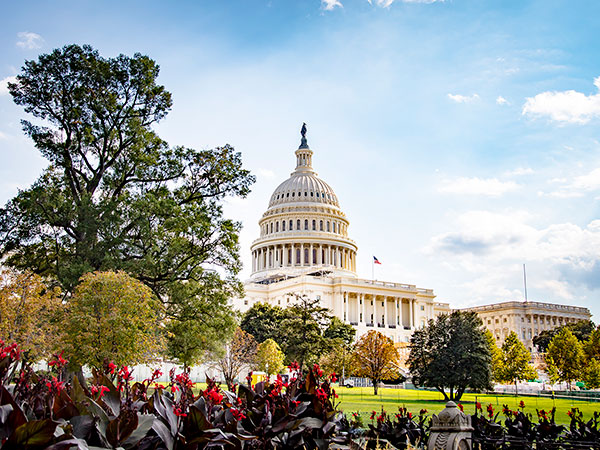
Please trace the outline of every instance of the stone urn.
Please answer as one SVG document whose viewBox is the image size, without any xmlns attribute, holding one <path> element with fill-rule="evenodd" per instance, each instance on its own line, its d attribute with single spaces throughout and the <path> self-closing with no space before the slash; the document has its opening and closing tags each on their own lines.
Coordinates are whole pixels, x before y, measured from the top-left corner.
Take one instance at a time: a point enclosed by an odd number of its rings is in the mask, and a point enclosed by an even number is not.
<svg viewBox="0 0 600 450">
<path fill-rule="evenodd" d="M 472 450 L 471 441 L 473 429 L 471 425 L 471 417 L 463 413 L 453 401 L 449 401 L 444 409 L 437 415 L 432 415 L 432 423 L 428 445 L 428 450 Z"/>
</svg>

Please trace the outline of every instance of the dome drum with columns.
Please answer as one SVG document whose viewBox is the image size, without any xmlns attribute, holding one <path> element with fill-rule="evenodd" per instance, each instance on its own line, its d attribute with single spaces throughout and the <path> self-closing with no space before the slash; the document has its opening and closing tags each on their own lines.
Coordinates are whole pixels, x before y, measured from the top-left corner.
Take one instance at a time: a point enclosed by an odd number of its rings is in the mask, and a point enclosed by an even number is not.
<svg viewBox="0 0 600 450">
<path fill-rule="evenodd" d="M 252 276 L 245 284 L 245 297 L 234 301 L 234 306 L 243 313 L 258 301 L 284 307 L 294 304 L 295 294 L 305 295 L 318 300 L 343 322 L 353 325 L 357 330 L 357 337 L 373 329 L 383 333 L 401 345 L 406 345 L 413 331 L 440 313 L 449 311 L 449 304 L 434 302 L 435 296 L 432 290 L 418 288 L 414 285 L 357 278 L 357 244 L 348 237 L 349 222 L 341 209 L 337 196 L 331 187 L 317 176 L 312 166 L 313 151 L 309 148 L 306 138 L 306 128 L 303 124 L 301 146 L 295 151 L 296 167 L 288 179 L 279 185 L 272 194 L 267 210 L 259 221 L 260 237 L 252 243 Z"/>
</svg>

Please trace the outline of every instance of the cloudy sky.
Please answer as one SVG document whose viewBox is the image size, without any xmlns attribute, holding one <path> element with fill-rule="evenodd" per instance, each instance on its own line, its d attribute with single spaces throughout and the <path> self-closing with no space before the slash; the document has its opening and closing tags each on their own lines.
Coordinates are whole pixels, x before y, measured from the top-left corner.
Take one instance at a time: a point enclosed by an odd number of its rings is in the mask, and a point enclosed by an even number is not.
<svg viewBox="0 0 600 450">
<path fill-rule="evenodd" d="M 159 1 L 34 1 L 4 4 L 0 27 L 0 200 L 1 204 L 37 178 L 46 163 L 22 134 L 19 121 L 25 114 L 8 96 L 5 83 L 17 74 L 24 61 L 69 43 L 91 44 L 105 56 L 141 52 L 154 58 L 161 66 L 160 80 L 174 96 L 173 112 L 158 126 L 159 134 L 173 145 L 206 148 L 229 143 L 242 153 L 246 166 L 258 176 L 250 198 L 228 202 L 227 215 L 243 222 L 242 253 L 246 268 L 250 262 L 249 245 L 258 235 L 258 221 L 274 188 L 293 171 L 301 123 L 306 122 L 317 173 L 335 189 L 351 224 L 349 231 L 359 248 L 358 276 L 370 277 L 373 254 L 384 264 L 376 268 L 375 278 L 433 288 L 439 299 L 456 307 L 523 299 L 523 263 L 527 266 L 528 299 L 589 307 L 600 322 L 600 1 L 510 0 L 264 0 L 163 2 Z"/>
</svg>

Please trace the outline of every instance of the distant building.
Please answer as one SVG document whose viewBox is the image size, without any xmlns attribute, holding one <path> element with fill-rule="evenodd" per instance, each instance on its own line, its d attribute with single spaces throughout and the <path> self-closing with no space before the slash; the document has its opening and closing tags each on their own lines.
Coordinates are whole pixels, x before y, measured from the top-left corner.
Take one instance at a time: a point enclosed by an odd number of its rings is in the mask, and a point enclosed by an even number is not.
<svg viewBox="0 0 600 450">
<path fill-rule="evenodd" d="M 357 244 L 348 237 L 349 221 L 340 207 L 337 196 L 331 187 L 317 176 L 312 166 L 313 151 L 308 147 L 304 128 L 301 144 L 296 152 L 296 167 L 291 176 L 277 187 L 270 198 L 268 208 L 259 221 L 260 237 L 252 243 L 252 276 L 245 284 L 245 298 L 234 300 L 234 307 L 244 313 L 254 304 L 260 302 L 286 307 L 294 302 L 295 294 L 304 295 L 318 300 L 342 321 L 356 327 L 358 337 L 374 329 L 381 332 L 396 342 L 407 342 L 412 332 L 440 313 L 450 311 L 448 304 L 436 302 L 432 289 L 418 289 L 415 285 L 358 278 L 356 274 Z"/>
<path fill-rule="evenodd" d="M 460 310 L 476 312 L 490 332 L 494 335 L 497 345 L 501 346 L 510 332 L 514 331 L 530 352 L 534 352 L 533 338 L 543 331 L 582 320 L 590 320 L 591 316 L 589 309 L 583 307 L 537 302 L 508 301 L 499 303 L 462 309 Z"/>
</svg>

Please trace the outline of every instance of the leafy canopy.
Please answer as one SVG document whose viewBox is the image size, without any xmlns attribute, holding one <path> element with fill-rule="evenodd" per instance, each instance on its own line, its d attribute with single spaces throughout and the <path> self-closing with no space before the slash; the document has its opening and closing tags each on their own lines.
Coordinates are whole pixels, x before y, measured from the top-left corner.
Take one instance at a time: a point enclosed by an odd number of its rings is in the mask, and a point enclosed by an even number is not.
<svg viewBox="0 0 600 450">
<path fill-rule="evenodd" d="M 223 374 L 225 382 L 230 390 L 234 392 L 234 381 L 240 374 L 243 369 L 250 370 L 255 363 L 258 349 L 258 344 L 251 334 L 245 332 L 241 328 L 237 327 L 233 336 L 226 346 L 225 351 L 223 356 L 217 360 L 217 366 Z"/>
<path fill-rule="evenodd" d="M 64 310 L 59 288 L 48 289 L 40 276 L 27 272 L 23 273 L 13 270 L 3 270 L 0 274 L 0 338 L 5 342 L 16 342 L 25 353 L 25 358 L 36 363 L 41 358 L 49 356 L 51 352 L 57 350 L 57 336 L 59 327 Z"/>
<path fill-rule="evenodd" d="M 374 390 L 374 395 L 377 395 L 379 382 L 388 379 L 394 379 L 399 376 L 398 365 L 399 355 L 391 339 L 375 330 L 372 330 L 361 336 L 355 345 L 353 356 L 355 370 L 358 375 L 368 378 L 372 381 Z"/>
<path fill-rule="evenodd" d="M 263 343 L 259 344 L 256 355 L 256 362 L 259 370 L 266 372 L 269 375 L 274 375 L 279 373 L 283 370 L 284 366 L 283 364 L 285 356 L 278 344 L 273 339 L 266 339 Z"/>
<path fill-rule="evenodd" d="M 459 400 L 466 388 L 479 389 L 485 389 L 491 387 L 491 357 L 489 345 L 486 339 L 481 320 L 475 313 L 456 311 L 449 315 L 443 314 L 429 321 L 427 326 L 412 334 L 408 365 L 415 384 L 435 388 L 443 394 L 446 400 Z"/>
<path fill-rule="evenodd" d="M 582 345 L 569 328 L 564 327 L 553 337 L 548 347 L 546 358 L 546 362 L 550 372 L 557 381 L 564 381 L 570 386 L 571 382 L 581 377 L 582 373 L 583 352 Z"/>
<path fill-rule="evenodd" d="M 130 365 L 153 360 L 161 347 L 161 339 L 158 333 L 158 324 L 161 316 L 162 305 L 147 286 L 123 272 L 91 272 L 84 275 L 73 296 L 68 304 L 66 318 L 63 325 L 62 343 L 66 354 L 73 364 L 101 367 L 105 359 L 113 361 L 118 365 Z"/>
<path fill-rule="evenodd" d="M 0 257 L 6 258 L 6 264 L 52 278 L 67 294 L 71 294 L 82 275 L 92 271 L 122 270 L 145 283 L 167 305 L 166 314 L 173 321 L 188 310 L 173 303 L 186 283 L 190 294 L 204 295 L 199 301 L 202 306 L 218 300 L 210 311 L 229 309 L 222 296 L 241 291 L 240 283 L 233 278 L 240 268 L 238 237 L 240 224 L 223 217 L 221 201 L 227 196 L 246 196 L 254 179 L 242 166 L 240 154 L 228 145 L 210 150 L 171 147 L 156 134 L 153 127 L 168 114 L 172 104 L 170 92 L 157 83 L 160 68 L 153 60 L 140 54 L 105 58 L 89 46 L 68 45 L 25 63 L 15 83 L 8 84 L 14 102 L 38 120 L 22 122 L 24 132 L 50 164 L 32 186 L 21 191 L 0 210 Z M 231 323 L 219 316 L 202 318 L 212 328 L 233 331 Z M 220 283 L 208 281 L 207 268 L 220 267 L 225 275 Z M 176 355 L 181 361 L 198 357 L 185 350 Z"/>
<path fill-rule="evenodd" d="M 515 332 L 511 332 L 507 337 L 504 342 L 501 349 L 502 357 L 502 361 L 499 373 L 499 381 L 504 382 L 514 382 L 516 387 L 518 381 L 535 379 L 537 375 L 536 371 L 530 363 L 531 355 L 522 342 L 518 338 Z"/>
</svg>

